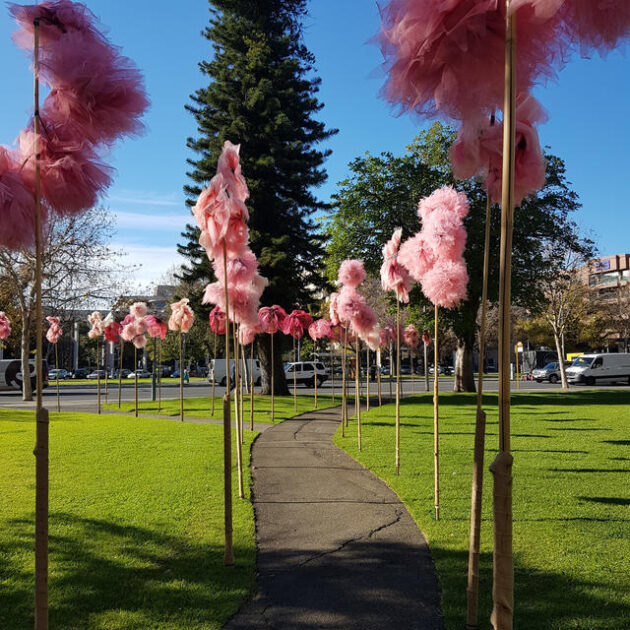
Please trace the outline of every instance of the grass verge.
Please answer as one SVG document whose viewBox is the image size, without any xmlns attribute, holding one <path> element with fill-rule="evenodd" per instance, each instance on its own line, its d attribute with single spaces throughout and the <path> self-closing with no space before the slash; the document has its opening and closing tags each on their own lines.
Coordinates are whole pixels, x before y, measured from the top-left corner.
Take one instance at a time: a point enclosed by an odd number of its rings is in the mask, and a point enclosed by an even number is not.
<svg viewBox="0 0 630 630">
<path fill-rule="evenodd" d="M 314 410 L 314 395 L 299 394 L 297 398 L 297 411 L 294 407 L 294 400 L 292 396 L 276 396 L 274 404 L 274 417 L 276 423 Z M 222 419 L 222 398 L 215 397 L 215 414 L 211 415 L 212 401 L 211 397 L 184 398 L 184 413 L 190 417 Z M 179 398 L 163 400 L 160 408 L 157 402 L 149 401 L 139 402 L 139 413 L 179 416 L 180 410 L 180 402 Z M 254 422 L 259 423 L 271 423 L 271 398 L 267 396 L 254 395 Z M 318 395 L 318 409 L 324 409 L 338 405 L 341 401 L 341 396 L 335 395 L 334 402 L 330 395 Z M 244 404 L 243 408 L 245 425 L 249 427 L 250 407 L 250 395 L 244 395 Z M 120 410 L 126 412 L 133 412 L 135 408 L 135 402 L 122 402 Z M 109 403 L 104 405 L 107 410 L 118 410 L 118 403 Z M 234 404 L 232 398 L 232 410 Z"/>
<path fill-rule="evenodd" d="M 512 448 L 514 456 L 514 491 L 515 627 L 520 630 L 619 630 L 630 627 L 630 455 L 630 391 L 590 391 L 565 393 L 514 394 L 512 410 Z M 343 440 L 337 432 L 335 442 L 389 484 L 399 495 L 428 539 L 439 576 L 446 628 L 452 630 L 465 627 L 467 560 L 475 405 L 474 395 L 440 395 L 440 443 L 441 491 L 440 522 L 433 519 L 433 409 L 431 396 L 418 396 L 401 401 L 401 472 L 397 478 L 394 473 L 394 405 L 371 410 L 362 416 L 363 452 L 357 452 L 354 430 Z M 490 628 L 492 573 L 492 479 L 487 469 L 497 451 L 497 395 L 484 396 L 488 419 L 485 467 L 480 578 L 480 628 Z"/>
<path fill-rule="evenodd" d="M 67 630 L 218 629 L 237 609 L 255 586 L 255 548 L 252 503 L 234 499 L 234 540 L 236 565 L 230 569 L 223 566 L 223 511 L 222 428 L 215 425 L 184 423 L 107 415 L 51 413 L 50 439 L 50 627 Z M 0 410 L 1 455 L 0 500 L 0 627 L 15 630 L 33 628 L 34 548 L 34 459 L 35 425 L 33 412 Z M 245 432 L 244 461 L 249 471 L 249 447 L 256 434 Z M 249 496 L 250 473 L 245 476 Z M 233 488 L 238 488 L 234 469 Z"/>
</svg>

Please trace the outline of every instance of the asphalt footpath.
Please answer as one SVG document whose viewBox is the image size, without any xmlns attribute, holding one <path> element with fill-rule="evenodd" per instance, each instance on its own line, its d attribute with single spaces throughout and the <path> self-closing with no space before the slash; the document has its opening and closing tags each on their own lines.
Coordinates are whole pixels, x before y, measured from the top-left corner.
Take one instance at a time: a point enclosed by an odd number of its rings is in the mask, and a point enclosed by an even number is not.
<svg viewBox="0 0 630 630">
<path fill-rule="evenodd" d="M 284 629 L 288 630 L 327 629 L 352 630 L 441 630 L 443 626 L 439 603 L 438 583 L 426 540 L 395 493 L 376 477 L 335 446 L 331 439 L 340 422 L 340 407 L 299 416 L 268 429 L 254 443 L 252 455 L 253 494 L 256 519 L 258 554 L 257 594 L 224 626 L 227 630 Z"/>
</svg>

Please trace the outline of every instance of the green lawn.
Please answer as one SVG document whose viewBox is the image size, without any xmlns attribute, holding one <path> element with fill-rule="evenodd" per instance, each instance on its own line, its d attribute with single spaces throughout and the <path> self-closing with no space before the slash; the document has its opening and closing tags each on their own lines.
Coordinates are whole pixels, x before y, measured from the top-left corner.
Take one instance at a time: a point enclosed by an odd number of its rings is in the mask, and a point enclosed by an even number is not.
<svg viewBox="0 0 630 630">
<path fill-rule="evenodd" d="M 630 391 L 590 391 L 565 393 L 519 394 L 513 395 L 512 422 L 514 472 L 515 630 L 621 630 L 630 628 Z M 474 395 L 441 395 L 441 502 L 439 523 L 433 519 L 433 410 L 430 396 L 419 396 L 403 401 L 401 411 L 401 476 L 394 476 L 394 407 L 388 406 L 363 414 L 363 453 L 356 451 L 355 422 L 344 440 L 336 433 L 335 442 L 383 479 L 398 493 L 427 537 L 439 575 L 447 630 L 459 630 L 465 626 L 467 559 L 475 405 Z M 491 474 L 485 473 L 482 533 L 480 628 L 490 628 L 492 566 L 491 561 Z M 489 417 L 485 471 L 497 452 L 497 426 L 496 395 L 487 395 L 485 399 Z"/>
<path fill-rule="evenodd" d="M 275 422 L 279 422 L 300 414 L 314 410 L 314 395 L 306 395 L 298 394 L 297 399 L 297 411 L 294 411 L 294 401 L 292 396 L 275 396 L 274 413 Z M 222 397 L 215 398 L 215 414 L 211 415 L 212 401 L 211 397 L 184 398 L 184 414 L 193 417 L 222 419 Z M 138 403 L 139 413 L 179 416 L 180 410 L 180 402 L 178 398 L 174 399 L 163 400 L 159 410 L 157 402 L 145 401 Z M 267 396 L 255 395 L 254 406 L 254 421 L 258 423 L 271 423 L 271 398 Z M 341 400 L 340 395 L 336 395 L 333 404 L 331 395 L 318 395 L 318 409 L 324 409 L 340 404 Z M 244 422 L 248 426 L 250 414 L 250 396 L 244 394 Z M 123 402 L 120 410 L 132 413 L 135 409 L 135 402 Z M 118 402 L 102 405 L 107 409 L 114 410 L 118 409 Z M 232 410 L 235 401 L 232 397 Z M 354 400 L 350 396 L 348 400 Z"/>
<path fill-rule="evenodd" d="M 220 426 L 108 415 L 52 413 L 50 432 L 50 627 L 61 630 L 218 629 L 251 593 L 255 580 L 255 550 L 253 512 L 250 501 L 234 501 L 234 538 L 236 567 L 223 567 L 222 430 Z M 23 630 L 33 628 L 34 540 L 34 413 L 0 410 L 0 629 Z M 245 462 L 248 471 L 249 447 L 256 434 L 246 431 Z M 251 479 L 246 473 L 247 497 Z"/>
<path fill-rule="evenodd" d="M 65 386 L 88 385 L 97 386 L 98 379 L 60 379 L 59 384 L 61 387 Z M 162 378 L 162 385 L 172 385 L 179 386 L 179 378 Z M 207 377 L 190 377 L 190 383 L 208 383 Z M 118 378 L 112 378 L 108 379 L 108 388 L 115 387 L 117 390 L 118 384 Z M 135 379 L 122 378 L 122 382 L 123 386 L 134 386 Z M 138 384 L 152 384 L 152 378 L 138 378 Z M 54 379 L 49 379 L 49 386 L 56 386 L 57 381 Z M 106 386 L 104 377 L 101 381 L 101 387 Z"/>
</svg>

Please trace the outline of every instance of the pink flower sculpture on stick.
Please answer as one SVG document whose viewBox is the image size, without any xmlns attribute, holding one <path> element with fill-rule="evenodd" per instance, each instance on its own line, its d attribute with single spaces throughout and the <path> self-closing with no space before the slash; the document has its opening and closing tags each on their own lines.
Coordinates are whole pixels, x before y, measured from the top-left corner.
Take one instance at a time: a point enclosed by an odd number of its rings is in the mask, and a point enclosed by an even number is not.
<svg viewBox="0 0 630 630">
<path fill-rule="evenodd" d="M 171 304 L 171 315 L 168 321 L 168 328 L 172 331 L 184 333 L 188 333 L 194 322 L 194 314 L 191 308 L 188 306 L 189 302 L 189 298 L 182 298 L 181 300 Z"/>
<path fill-rule="evenodd" d="M 272 423 L 275 419 L 275 383 L 274 336 L 282 327 L 287 316 L 286 312 L 281 306 L 273 305 L 273 306 L 260 308 L 258 315 L 262 331 L 270 335 L 271 375 L 271 415 Z"/>
<path fill-rule="evenodd" d="M 90 315 L 88 317 L 88 321 L 92 327 L 88 333 L 88 337 L 91 339 L 97 338 L 103 336 L 105 326 L 100 312 L 95 311 Z"/>
<path fill-rule="evenodd" d="M 419 343 L 419 335 L 418 331 L 414 325 L 410 324 L 405 328 L 404 333 L 404 341 L 406 345 L 412 348 L 416 348 Z"/>
<path fill-rule="evenodd" d="M 332 328 L 330 322 L 325 319 L 320 319 L 313 321 L 308 328 L 308 332 L 315 345 L 315 349 L 317 349 L 317 344 L 320 339 L 330 339 L 332 335 Z M 315 371 L 313 379 L 315 388 L 315 399 L 314 403 L 316 410 L 318 406 L 318 387 L 320 379 L 317 368 L 317 363 L 315 363 Z"/>
<path fill-rule="evenodd" d="M 217 305 L 209 312 L 209 323 L 211 331 L 217 335 L 225 335 L 225 324 L 226 320 L 225 313 Z"/>
<path fill-rule="evenodd" d="M 160 318 L 154 315 L 146 315 L 144 319 L 148 335 L 152 338 L 159 338 L 160 340 L 164 340 L 166 336 L 167 332 L 167 324 Z"/>
<path fill-rule="evenodd" d="M 47 316 L 46 319 L 50 325 L 48 330 L 46 334 L 46 339 L 52 344 L 57 344 L 60 339 L 62 335 L 62 329 L 60 325 L 60 317 Z"/>
<path fill-rule="evenodd" d="M 297 309 L 289 313 L 283 321 L 281 330 L 284 334 L 293 337 L 293 358 L 294 364 L 297 360 L 296 347 L 296 341 L 302 338 L 305 332 L 312 323 L 313 319 L 309 314 L 302 310 Z M 297 375 L 296 364 L 292 368 L 293 373 L 294 411 L 297 411 Z"/>
<path fill-rule="evenodd" d="M 8 338 L 11 333 L 11 328 L 9 320 L 4 311 L 0 311 L 0 340 L 4 340 Z"/>
<path fill-rule="evenodd" d="M 402 232 L 402 228 L 397 228 L 394 232 L 391 239 L 382 249 L 383 261 L 380 272 L 382 289 L 386 291 L 394 291 L 398 301 L 405 303 L 409 303 L 409 291 L 411 287 L 411 280 L 409 272 L 405 267 L 398 262 L 398 256 L 401 240 Z"/>
</svg>

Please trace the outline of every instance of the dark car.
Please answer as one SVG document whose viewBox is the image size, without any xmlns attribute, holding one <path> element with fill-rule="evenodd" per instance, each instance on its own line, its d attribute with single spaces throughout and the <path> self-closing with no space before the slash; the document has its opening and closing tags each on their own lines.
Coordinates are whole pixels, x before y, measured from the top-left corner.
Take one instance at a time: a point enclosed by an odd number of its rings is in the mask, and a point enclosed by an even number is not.
<svg viewBox="0 0 630 630">
<path fill-rule="evenodd" d="M 87 377 L 90 372 L 88 369 L 84 368 L 78 368 L 72 372 L 72 378 L 75 379 L 83 379 L 87 378 Z"/>
</svg>

